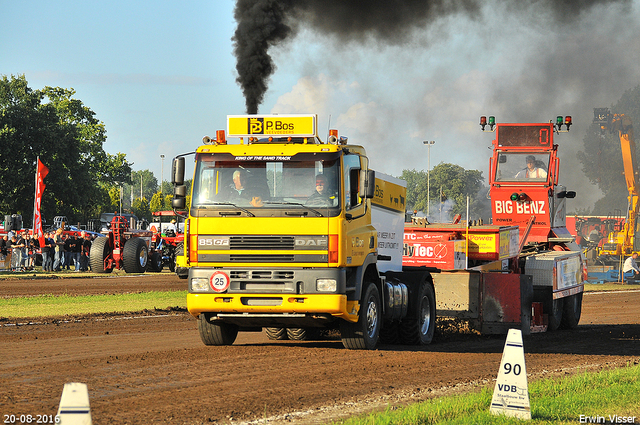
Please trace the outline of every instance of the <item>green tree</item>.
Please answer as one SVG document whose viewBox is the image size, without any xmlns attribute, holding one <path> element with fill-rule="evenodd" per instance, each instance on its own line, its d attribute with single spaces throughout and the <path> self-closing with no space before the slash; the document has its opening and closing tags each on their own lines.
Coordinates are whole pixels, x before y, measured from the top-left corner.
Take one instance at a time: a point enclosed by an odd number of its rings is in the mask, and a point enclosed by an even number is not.
<svg viewBox="0 0 640 425">
<path fill-rule="evenodd" d="M 482 218 L 487 221 L 490 216 L 490 207 L 486 195 L 487 190 L 483 183 L 482 172 L 477 170 L 467 170 L 457 165 L 445 163 L 440 163 L 431 170 L 427 178 L 427 171 L 403 170 L 401 178 L 407 181 L 407 205 L 410 210 L 427 211 L 427 197 L 431 205 L 429 209 L 433 218 L 439 219 L 439 213 L 442 207 L 444 212 L 443 221 L 449 221 L 455 213 L 466 217 L 466 199 L 469 195 L 470 213 L 470 219 Z M 427 196 L 427 187 L 429 187 L 429 196 Z"/>
<path fill-rule="evenodd" d="M 153 212 L 166 210 L 165 205 L 165 200 L 161 193 L 162 192 L 156 192 L 151 199 L 150 204 L 150 210 Z"/>
<path fill-rule="evenodd" d="M 617 132 L 602 131 L 598 125 L 592 123 L 583 140 L 583 149 L 577 153 L 577 158 L 583 165 L 582 170 L 591 183 L 597 185 L 604 194 L 603 198 L 597 201 L 590 212 L 595 215 L 606 215 L 614 213 L 617 209 L 623 213 L 627 210 L 628 199 L 628 190 L 624 178 L 623 161 L 619 136 Z M 613 114 L 624 114 L 634 123 L 640 123 L 640 85 L 626 91 L 617 103 L 609 108 Z M 636 158 L 639 156 L 636 148 Z"/>
<path fill-rule="evenodd" d="M 129 182 L 133 189 L 134 198 L 141 197 L 149 200 L 153 197 L 155 193 L 159 191 L 158 181 L 150 170 L 146 169 L 147 170 L 133 171 L 131 173 L 131 178 Z"/>
<path fill-rule="evenodd" d="M 118 186 L 111 186 L 108 192 L 110 202 L 106 205 L 103 212 L 120 212 L 121 204 L 121 188 Z"/>
<path fill-rule="evenodd" d="M 0 164 L 0 211 L 7 213 L 21 213 L 26 224 L 30 224 L 33 213 L 35 170 L 37 157 L 49 168 L 49 173 L 45 180 L 46 188 L 42 198 L 41 211 L 44 217 L 51 217 L 55 215 L 66 215 L 72 222 L 83 221 L 96 216 L 110 203 L 109 186 L 115 182 L 129 180 L 130 166 L 123 154 L 110 155 L 102 149 L 107 137 L 104 124 L 96 119 L 94 113 L 79 100 L 73 98 L 74 90 L 48 87 L 41 90 L 30 89 L 24 76 L 2 76 L 0 83 Z"/>
<path fill-rule="evenodd" d="M 172 206 L 173 194 L 168 194 L 170 195 L 165 195 L 164 200 L 165 209 L 167 210 L 171 210 L 173 209 Z"/>
<path fill-rule="evenodd" d="M 145 198 L 138 198 L 134 200 L 132 207 L 132 213 L 137 216 L 139 220 L 145 219 L 150 222 L 152 220 L 152 216 L 149 203 Z"/>
</svg>

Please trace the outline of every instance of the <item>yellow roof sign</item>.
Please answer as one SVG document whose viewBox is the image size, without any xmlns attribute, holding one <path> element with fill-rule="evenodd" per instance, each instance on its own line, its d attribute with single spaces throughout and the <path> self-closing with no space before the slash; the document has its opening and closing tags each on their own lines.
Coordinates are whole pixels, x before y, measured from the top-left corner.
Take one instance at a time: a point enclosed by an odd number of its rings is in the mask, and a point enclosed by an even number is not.
<svg viewBox="0 0 640 425">
<path fill-rule="evenodd" d="M 233 115 L 227 116 L 227 135 L 230 137 L 249 137 L 272 136 L 313 137 L 317 136 L 317 115 Z"/>
</svg>

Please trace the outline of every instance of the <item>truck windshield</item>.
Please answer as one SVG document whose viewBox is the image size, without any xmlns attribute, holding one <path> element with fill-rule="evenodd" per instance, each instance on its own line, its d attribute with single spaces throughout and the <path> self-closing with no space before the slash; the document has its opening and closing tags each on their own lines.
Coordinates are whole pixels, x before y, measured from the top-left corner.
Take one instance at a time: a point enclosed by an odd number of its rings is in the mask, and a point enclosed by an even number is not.
<svg viewBox="0 0 640 425">
<path fill-rule="evenodd" d="M 541 182 L 547 180 L 548 168 L 550 157 L 549 152 L 501 152 L 498 156 L 498 160 L 496 164 L 495 177 L 495 181 L 536 181 Z"/>
<path fill-rule="evenodd" d="M 235 157 L 229 154 L 199 154 L 195 170 L 191 208 L 212 210 L 244 212 L 248 215 L 282 215 L 337 216 L 340 211 L 340 188 L 339 157 L 335 154 L 300 154 L 293 157 L 268 157 L 275 160 L 261 160 L 266 157 Z"/>
</svg>

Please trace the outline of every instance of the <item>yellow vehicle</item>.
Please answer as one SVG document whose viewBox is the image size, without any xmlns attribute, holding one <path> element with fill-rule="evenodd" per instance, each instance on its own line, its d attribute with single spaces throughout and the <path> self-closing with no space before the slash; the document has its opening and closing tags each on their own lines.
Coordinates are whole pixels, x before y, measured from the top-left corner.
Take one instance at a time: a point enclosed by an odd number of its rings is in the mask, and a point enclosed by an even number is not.
<svg viewBox="0 0 640 425">
<path fill-rule="evenodd" d="M 625 180 L 628 191 L 628 202 L 627 215 L 622 226 L 618 229 L 609 233 L 599 253 L 599 261 L 616 264 L 623 260 L 622 256 L 628 256 L 635 252 L 640 253 L 640 242 L 637 238 L 636 230 L 639 201 L 636 172 L 636 150 L 631 119 L 623 114 L 611 114 L 608 108 L 594 108 L 594 122 L 600 125 L 603 131 L 607 129 L 611 132 L 618 132 L 621 146 Z"/>
<path fill-rule="evenodd" d="M 306 339 L 320 329 L 340 329 L 344 346 L 353 349 L 373 349 L 380 338 L 389 342 L 399 337 L 403 343 L 428 344 L 433 337 L 435 326 L 435 293 L 430 273 L 423 268 L 403 272 L 402 261 L 406 182 L 370 170 L 365 148 L 351 144 L 332 129 L 326 142 L 319 140 L 316 115 L 251 115 L 227 117 L 227 131 L 217 131 L 215 140 L 206 137 L 196 151 L 191 198 L 185 230 L 184 256 L 178 259 L 178 266 L 188 271 L 187 310 L 197 319 L 200 336 L 205 345 L 228 345 L 234 342 L 239 331 L 266 329 L 270 338 Z M 180 155 L 173 161 L 174 209 L 184 209 L 186 196 L 184 182 L 185 157 Z M 227 138 L 240 138 L 238 143 L 228 143 Z"/>
</svg>

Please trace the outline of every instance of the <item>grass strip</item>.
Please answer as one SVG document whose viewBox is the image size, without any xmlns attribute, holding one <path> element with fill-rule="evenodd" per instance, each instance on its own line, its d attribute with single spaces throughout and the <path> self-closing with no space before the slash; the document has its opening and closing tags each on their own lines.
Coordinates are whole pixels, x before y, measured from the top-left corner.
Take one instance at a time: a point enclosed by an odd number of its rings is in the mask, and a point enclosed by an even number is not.
<svg viewBox="0 0 640 425">
<path fill-rule="evenodd" d="M 529 383 L 529 389 L 532 420 L 527 424 L 624 423 L 640 423 L 640 365 L 631 366 L 592 373 L 584 373 L 559 379 L 545 379 Z M 442 397 L 397 409 L 390 407 L 384 412 L 357 417 L 332 423 L 346 425 L 361 425 L 468 424 L 521 424 L 526 423 L 518 419 L 494 415 L 489 412 L 493 389 L 484 388 L 479 391 L 466 395 Z"/>
<path fill-rule="evenodd" d="M 0 316 L 8 318 L 43 317 L 66 315 L 121 312 L 129 312 L 155 308 L 162 309 L 169 307 L 186 307 L 186 301 L 187 291 L 171 291 L 167 292 L 154 291 L 150 292 L 111 295 L 96 295 L 76 296 L 64 295 L 60 296 L 44 295 L 32 297 L 0 299 Z"/>
<path fill-rule="evenodd" d="M 603 291 L 610 292 L 619 291 L 640 290 L 640 284 L 625 284 L 615 283 L 593 284 L 585 283 L 584 288 L 584 292 L 598 292 Z"/>
</svg>

